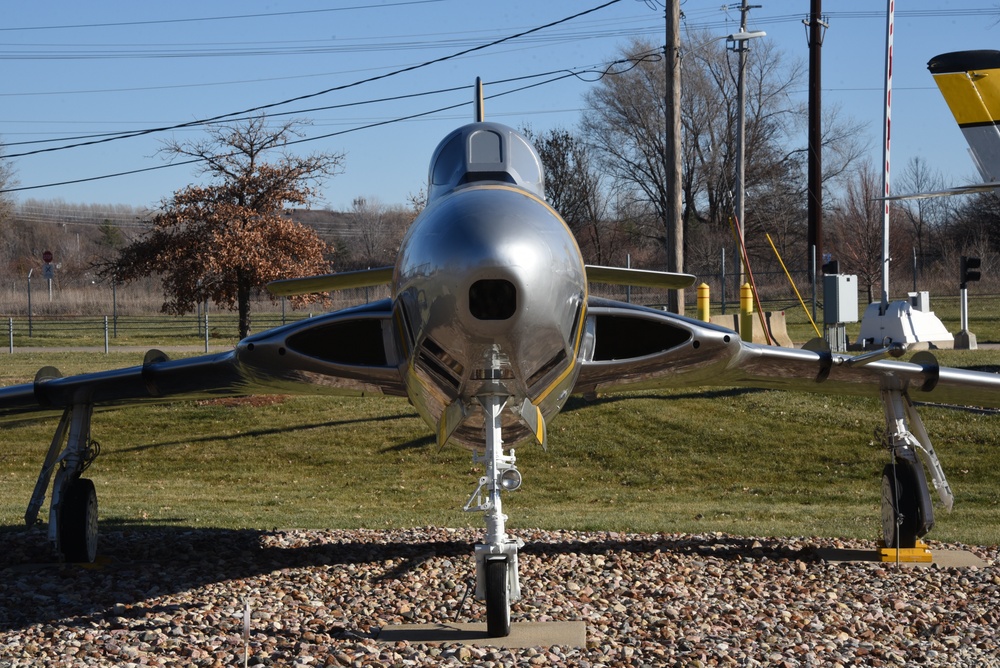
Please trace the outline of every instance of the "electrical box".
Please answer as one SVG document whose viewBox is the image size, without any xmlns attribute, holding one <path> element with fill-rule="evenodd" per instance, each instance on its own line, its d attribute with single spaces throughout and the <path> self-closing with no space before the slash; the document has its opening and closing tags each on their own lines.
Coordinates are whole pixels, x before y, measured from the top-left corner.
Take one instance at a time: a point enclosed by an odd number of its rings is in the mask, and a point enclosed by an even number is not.
<svg viewBox="0 0 1000 668">
<path fill-rule="evenodd" d="M 911 307 L 919 311 L 927 313 L 931 313 L 929 293 L 928 291 L 920 291 L 918 292 L 908 292 L 908 295 Z"/>
<path fill-rule="evenodd" d="M 856 275 L 833 274 L 823 276 L 824 297 L 824 324 L 853 323 L 858 321 L 858 287 Z"/>
</svg>

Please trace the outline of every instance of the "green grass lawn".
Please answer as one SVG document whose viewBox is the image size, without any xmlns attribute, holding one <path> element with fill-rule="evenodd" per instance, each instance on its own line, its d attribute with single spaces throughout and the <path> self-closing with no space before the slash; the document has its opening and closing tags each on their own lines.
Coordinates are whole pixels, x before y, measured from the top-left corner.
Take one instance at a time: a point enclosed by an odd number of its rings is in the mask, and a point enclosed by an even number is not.
<svg viewBox="0 0 1000 668">
<path fill-rule="evenodd" d="M 549 427 L 549 450 L 526 444 L 516 452 L 525 483 L 520 491 L 504 496 L 511 527 L 563 528 L 679 532 L 721 531 L 741 535 L 854 537 L 874 540 L 879 534 L 879 477 L 887 456 L 873 433 L 884 426 L 881 407 L 875 400 L 769 391 L 719 390 L 704 393 L 664 392 L 606 397 L 593 402 L 574 398 Z M 467 451 L 451 445 L 439 451 L 429 430 L 404 399 L 284 397 L 258 401 L 188 402 L 101 412 L 94 416 L 93 437 L 101 443 L 103 453 L 86 475 L 97 484 L 103 521 L 111 525 L 251 528 L 304 527 L 482 526 L 482 516 L 460 510 L 481 474 Z M 920 410 L 957 498 L 953 514 L 940 510 L 931 538 L 977 544 L 1000 544 L 1000 417 L 925 406 Z M 0 528 L 18 528 L 55 425 L 51 421 L 0 427 Z M 66 374 L 140 364 L 141 354 L 55 353 L 0 355 L 0 385 L 29 380 L 39 366 L 53 364 Z M 998 351 L 941 351 L 941 362 L 954 366 L 991 366 L 1000 362 Z"/>
</svg>

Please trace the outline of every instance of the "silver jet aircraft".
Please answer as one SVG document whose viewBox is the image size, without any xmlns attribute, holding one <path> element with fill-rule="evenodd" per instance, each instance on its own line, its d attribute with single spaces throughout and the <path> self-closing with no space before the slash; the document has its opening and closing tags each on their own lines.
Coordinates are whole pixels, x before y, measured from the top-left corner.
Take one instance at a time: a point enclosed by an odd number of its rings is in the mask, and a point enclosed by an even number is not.
<svg viewBox="0 0 1000 668">
<path fill-rule="evenodd" d="M 486 529 L 483 542 L 475 546 L 476 596 L 486 602 L 488 634 L 505 637 L 510 630 L 510 605 L 520 597 L 517 556 L 522 542 L 506 532 L 501 494 L 521 486 L 513 445 L 529 442 L 545 447 L 547 427 L 571 395 L 680 387 L 739 386 L 880 397 L 884 410 L 891 456 L 882 476 L 882 528 L 887 546 L 910 547 L 933 526 L 933 510 L 925 469 L 946 508 L 952 506 L 952 494 L 913 402 L 919 400 L 1000 408 L 1000 376 L 939 366 L 930 353 L 917 353 L 909 363 L 884 359 L 902 351 L 893 345 L 858 357 L 745 343 L 731 330 L 657 310 L 590 296 L 590 282 L 678 288 L 692 284 L 693 276 L 585 265 L 569 227 L 545 201 L 540 156 L 523 135 L 503 125 L 483 121 L 480 92 L 475 121 L 448 134 L 434 152 L 429 169 L 428 206 L 409 228 L 394 267 L 280 281 L 269 286 L 275 294 L 286 295 L 390 283 L 391 298 L 305 320 L 248 337 L 229 352 L 176 360 L 151 350 L 140 366 L 64 378 L 52 367 L 41 368 L 33 383 L 0 388 L 0 420 L 61 415 L 25 518 L 28 525 L 35 523 L 54 474 L 49 510 L 49 537 L 70 561 L 93 561 L 97 552 L 97 500 L 93 483 L 80 475 L 92 461 L 91 422 L 94 409 L 196 397 L 278 393 L 406 396 L 442 444 L 455 443 L 471 448 L 486 472 L 463 508 L 484 514 Z"/>
</svg>

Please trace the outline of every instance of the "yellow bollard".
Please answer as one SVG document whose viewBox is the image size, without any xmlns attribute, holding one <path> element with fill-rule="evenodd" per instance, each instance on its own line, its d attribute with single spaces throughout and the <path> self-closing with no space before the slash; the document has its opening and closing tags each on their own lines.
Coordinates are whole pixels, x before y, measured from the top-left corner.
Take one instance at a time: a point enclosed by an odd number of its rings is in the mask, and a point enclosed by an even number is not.
<svg viewBox="0 0 1000 668">
<path fill-rule="evenodd" d="M 749 283 L 746 283 L 741 286 L 740 305 L 740 336 L 743 341 L 753 342 L 753 319 L 754 315 L 753 302 L 753 294 L 752 289 Z"/>
<path fill-rule="evenodd" d="M 708 284 L 702 282 L 697 289 L 697 318 L 705 322 L 710 322 L 710 288 Z"/>
</svg>

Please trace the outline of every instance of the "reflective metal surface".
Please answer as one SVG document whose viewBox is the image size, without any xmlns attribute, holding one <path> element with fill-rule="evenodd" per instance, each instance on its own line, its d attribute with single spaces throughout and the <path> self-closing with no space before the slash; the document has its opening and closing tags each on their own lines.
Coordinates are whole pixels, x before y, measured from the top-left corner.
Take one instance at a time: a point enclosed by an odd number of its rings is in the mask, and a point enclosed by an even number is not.
<svg viewBox="0 0 1000 668">
<path fill-rule="evenodd" d="M 527 398 L 548 417 L 559 410 L 572 389 L 577 371 L 576 357 L 586 296 L 585 270 L 574 237 L 560 218 L 545 203 L 526 190 L 500 184 L 463 186 L 436 199 L 413 224 L 402 246 L 393 287 L 417 355 L 405 372 L 407 391 L 418 412 L 435 425 L 447 406 L 457 400 L 468 406 L 473 415 L 454 434 L 462 442 L 482 442 L 482 421 L 473 398 L 484 393 L 512 397 L 511 406 Z M 505 413 L 505 427 L 514 428 L 513 440 L 526 436 L 526 428 L 514 413 Z"/>
</svg>

